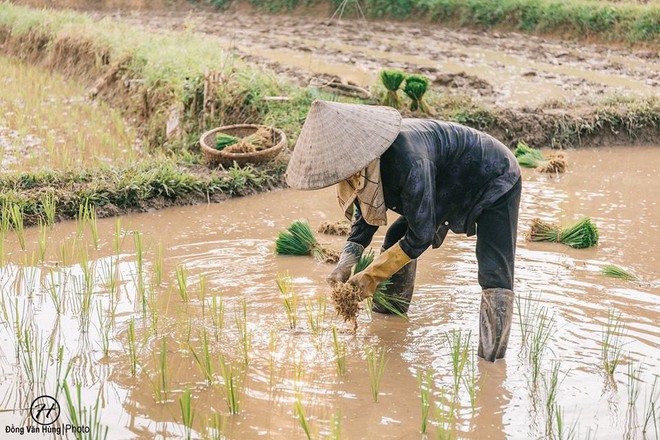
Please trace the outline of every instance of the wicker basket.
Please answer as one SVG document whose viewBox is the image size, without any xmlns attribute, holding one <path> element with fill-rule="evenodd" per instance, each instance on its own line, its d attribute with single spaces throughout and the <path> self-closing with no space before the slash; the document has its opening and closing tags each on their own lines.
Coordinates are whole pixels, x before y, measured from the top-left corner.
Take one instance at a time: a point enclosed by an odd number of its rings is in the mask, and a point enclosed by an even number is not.
<svg viewBox="0 0 660 440">
<path fill-rule="evenodd" d="M 232 166 L 235 162 L 240 166 L 248 164 L 258 164 L 270 161 L 276 157 L 287 143 L 286 134 L 277 128 L 260 125 L 250 124 L 241 124 L 239 125 L 234 125 L 218 127 L 203 133 L 200 139 L 201 148 L 209 162 L 215 165 Z M 235 153 L 218 150 L 214 147 L 217 133 L 222 133 L 241 138 L 248 136 L 256 132 L 261 127 L 267 128 L 271 133 L 273 146 L 259 151 L 247 153 Z"/>
</svg>

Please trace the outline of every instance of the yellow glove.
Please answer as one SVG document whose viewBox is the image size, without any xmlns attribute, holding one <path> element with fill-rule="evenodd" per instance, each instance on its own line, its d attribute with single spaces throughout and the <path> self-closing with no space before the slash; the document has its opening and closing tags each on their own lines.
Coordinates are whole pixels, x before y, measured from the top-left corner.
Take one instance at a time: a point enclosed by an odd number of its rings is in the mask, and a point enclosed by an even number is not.
<svg viewBox="0 0 660 440">
<path fill-rule="evenodd" d="M 390 277 L 408 263 L 412 260 L 402 249 L 398 243 L 393 246 L 382 253 L 364 270 L 356 274 L 347 281 L 357 287 L 360 291 L 361 297 L 364 299 L 373 295 L 379 283 Z"/>
</svg>

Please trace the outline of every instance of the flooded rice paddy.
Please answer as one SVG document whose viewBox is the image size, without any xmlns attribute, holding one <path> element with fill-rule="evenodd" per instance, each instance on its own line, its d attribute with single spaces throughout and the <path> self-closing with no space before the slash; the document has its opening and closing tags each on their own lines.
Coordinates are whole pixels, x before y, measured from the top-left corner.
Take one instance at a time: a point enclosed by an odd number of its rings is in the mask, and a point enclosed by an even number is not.
<svg viewBox="0 0 660 440">
<path fill-rule="evenodd" d="M 135 144 L 136 133 L 125 122 L 120 112 L 109 108 L 105 103 L 90 101 L 87 88 L 52 71 L 45 74 L 44 69 L 26 64 L 16 60 L 0 56 L 0 170 L 5 171 L 36 169 L 45 165 L 59 169 L 69 169 L 76 166 L 106 163 L 125 158 L 131 159 L 139 156 Z"/>
<path fill-rule="evenodd" d="M 56 397 L 63 409 L 59 423 L 68 423 L 72 413 L 95 434 L 107 428 L 108 438 L 254 438 L 285 439 L 307 438 L 300 421 L 305 419 L 312 438 L 383 439 L 421 438 L 422 410 L 418 373 L 429 392 L 428 438 L 571 438 L 657 438 L 660 359 L 660 287 L 658 277 L 660 148 L 627 148 L 569 151 L 569 173 L 552 177 L 525 170 L 516 271 L 517 312 L 506 359 L 492 364 L 476 359 L 480 294 L 473 238 L 452 235 L 440 249 L 427 251 L 419 260 L 416 289 L 407 320 L 362 311 L 356 335 L 335 317 L 324 279 L 333 267 L 306 257 L 274 256 L 275 235 L 296 219 L 307 218 L 312 225 L 340 219 L 332 189 L 313 192 L 282 191 L 210 205 L 176 208 L 115 219 L 57 224 L 52 230 L 32 228 L 25 232 L 26 250 L 20 250 L 18 234 L 10 231 L 3 242 L 1 270 L 0 427 L 34 425 L 26 408 L 42 393 Z M 562 245 L 524 242 L 524 236 L 532 217 L 568 224 L 588 214 L 600 228 L 600 245 L 577 251 Z M 382 379 L 375 393 L 367 361 L 369 351 L 385 354 Z M 614 280 L 600 274 L 604 264 L 616 264 L 638 275 L 639 281 Z M 288 276 L 296 295 L 288 294 L 289 314 L 276 283 L 278 276 Z M 339 249 L 343 238 L 319 235 L 320 241 Z M 381 227 L 372 244 L 378 249 L 386 229 Z M 605 372 L 604 359 L 614 368 L 611 375 Z M 22 438 L 4 431 L 2 438 Z"/>
</svg>

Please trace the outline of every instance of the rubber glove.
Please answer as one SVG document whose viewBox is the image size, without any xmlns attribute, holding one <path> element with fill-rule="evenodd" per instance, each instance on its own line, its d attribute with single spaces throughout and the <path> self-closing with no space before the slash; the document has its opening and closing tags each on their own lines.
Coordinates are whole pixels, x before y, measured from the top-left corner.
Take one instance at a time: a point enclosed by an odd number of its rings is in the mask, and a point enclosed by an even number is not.
<svg viewBox="0 0 660 440">
<path fill-rule="evenodd" d="M 360 272 L 349 279 L 348 282 L 359 289 L 362 300 L 373 295 L 379 283 L 389 278 L 412 260 L 402 249 L 399 243 L 398 243 L 380 254 L 364 271 Z"/>
<path fill-rule="evenodd" d="M 347 241 L 340 256 L 340 258 L 335 268 L 325 280 L 333 287 L 336 283 L 345 283 L 349 278 L 351 274 L 353 266 L 355 265 L 364 251 L 364 247 L 357 243 Z"/>
</svg>

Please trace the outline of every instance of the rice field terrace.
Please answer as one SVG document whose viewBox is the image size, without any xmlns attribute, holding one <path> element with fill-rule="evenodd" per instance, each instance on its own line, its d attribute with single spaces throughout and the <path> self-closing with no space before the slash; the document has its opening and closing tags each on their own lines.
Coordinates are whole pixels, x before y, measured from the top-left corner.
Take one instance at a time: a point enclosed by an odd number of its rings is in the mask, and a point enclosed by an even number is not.
<svg viewBox="0 0 660 440">
<path fill-rule="evenodd" d="M 42 9 L 48 1 L 0 2 L 0 386 L 0 438 L 151 439 L 660 439 L 660 259 L 660 200 L 660 66 L 656 1 L 503 2 L 405 1 L 273 1 L 149 2 L 61 0 L 58 10 Z M 326 279 L 345 240 L 334 188 L 307 193 L 284 188 L 282 174 L 313 99 L 398 106 L 405 117 L 437 117 L 482 129 L 508 143 L 524 167 L 516 262 L 514 319 L 507 357 L 492 364 L 477 357 L 480 295 L 473 237 L 449 235 L 442 247 L 420 256 L 412 305 L 405 316 L 372 314 L 368 301 L 361 303 L 355 322 L 345 322 L 335 309 Z M 246 123 L 279 127 L 289 140 L 279 158 L 264 165 L 214 165 L 199 147 L 200 134 L 213 127 Z M 279 240 L 288 228 L 302 230 L 309 243 L 297 256 L 284 255 Z M 213 138 L 214 145 L 228 148 L 246 140 L 227 135 Z M 371 251 L 380 249 L 386 228 L 375 234 Z"/>
</svg>

